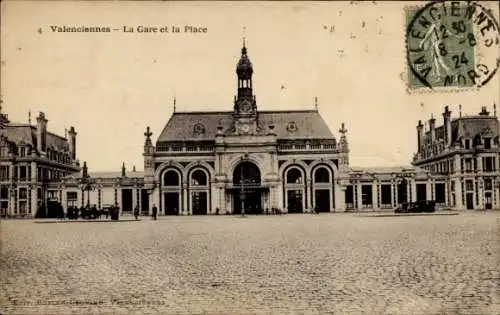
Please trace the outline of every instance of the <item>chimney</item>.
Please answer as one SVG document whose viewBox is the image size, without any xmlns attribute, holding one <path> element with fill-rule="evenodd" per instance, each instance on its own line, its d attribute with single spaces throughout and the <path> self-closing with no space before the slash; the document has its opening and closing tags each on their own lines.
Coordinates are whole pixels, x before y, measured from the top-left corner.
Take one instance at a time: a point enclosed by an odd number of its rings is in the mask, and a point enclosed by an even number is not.
<svg viewBox="0 0 500 315">
<path fill-rule="evenodd" d="M 76 136 L 77 134 L 74 127 L 72 126 L 71 126 L 68 132 L 69 140 L 69 146 L 70 154 L 72 161 L 76 160 Z"/>
<path fill-rule="evenodd" d="M 435 117 L 434 119 L 431 113 L 431 118 L 429 120 L 429 124 L 430 138 L 430 142 L 433 143 L 434 143 L 436 139 L 435 138 L 436 134 L 435 133 Z"/>
<path fill-rule="evenodd" d="M 444 127 L 445 143 L 446 147 L 449 147 L 451 144 L 451 111 L 450 111 L 448 106 L 445 106 L 445 110 L 443 113 Z"/>
<path fill-rule="evenodd" d="M 483 116 L 489 116 L 489 112 L 487 111 L 486 106 L 482 106 L 481 111 L 478 115 Z"/>
<path fill-rule="evenodd" d="M 82 178 L 88 178 L 88 168 L 85 160 L 83 165 L 82 172 Z"/>
<path fill-rule="evenodd" d="M 47 124 L 48 120 L 46 118 L 44 113 L 40 112 L 38 117 L 37 118 L 37 150 L 40 152 L 45 152 L 46 150 L 47 130 Z"/>
<path fill-rule="evenodd" d="M 424 129 L 424 125 L 423 125 L 421 120 L 418 121 L 417 130 L 417 138 L 418 148 L 418 152 L 421 152 L 423 145 Z"/>
<path fill-rule="evenodd" d="M 125 177 L 126 175 L 125 163 L 123 161 L 122 168 L 122 174 L 121 172 L 122 177 Z"/>
</svg>

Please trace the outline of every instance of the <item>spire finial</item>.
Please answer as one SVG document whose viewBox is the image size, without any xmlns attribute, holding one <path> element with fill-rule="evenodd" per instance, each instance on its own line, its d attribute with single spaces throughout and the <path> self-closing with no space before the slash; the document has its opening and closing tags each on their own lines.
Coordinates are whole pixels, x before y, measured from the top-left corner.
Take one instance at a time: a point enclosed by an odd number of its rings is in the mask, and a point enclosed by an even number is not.
<svg viewBox="0 0 500 315">
<path fill-rule="evenodd" d="M 462 106 L 463 105 L 459 104 L 459 117 L 462 117 Z"/>
<path fill-rule="evenodd" d="M 340 127 L 339 132 L 342 136 L 346 136 L 344 135 L 346 134 L 348 130 L 345 127 L 345 125 L 343 121 L 341 124 L 341 129 Z"/>
<path fill-rule="evenodd" d="M 496 117 L 497 117 L 496 107 L 496 103 L 495 102 L 493 106 L 494 112 L 493 116 Z"/>
<path fill-rule="evenodd" d="M 318 108 L 318 97 L 316 96 L 314 100 L 315 100 L 315 109 L 317 112 Z"/>
<path fill-rule="evenodd" d="M 174 95 L 173 104 L 173 111 L 175 114 L 176 110 L 176 98 Z"/>
<path fill-rule="evenodd" d="M 242 51 L 241 51 L 243 55 L 246 55 L 247 54 L 246 43 L 246 39 L 245 35 L 246 31 L 246 26 L 243 26 L 243 30 L 242 43 L 243 41 Z"/>
<path fill-rule="evenodd" d="M 28 122 L 31 127 L 31 110 L 29 110 L 28 117 Z"/>
<path fill-rule="evenodd" d="M 122 168 L 122 177 L 125 177 L 125 164 L 123 161 Z"/>
<path fill-rule="evenodd" d="M 68 132 L 67 128 L 65 128 L 65 137 L 67 140 L 67 132 Z"/>
</svg>

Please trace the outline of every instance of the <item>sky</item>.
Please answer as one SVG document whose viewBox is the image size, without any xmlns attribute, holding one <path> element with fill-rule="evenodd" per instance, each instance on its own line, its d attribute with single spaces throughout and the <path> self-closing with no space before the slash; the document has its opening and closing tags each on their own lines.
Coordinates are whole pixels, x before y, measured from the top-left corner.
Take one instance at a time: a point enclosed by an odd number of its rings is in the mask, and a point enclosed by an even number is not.
<svg viewBox="0 0 500 315">
<path fill-rule="evenodd" d="M 177 111 L 231 111 L 237 83 L 235 70 L 244 37 L 254 69 L 253 84 L 259 110 L 313 109 L 316 96 L 320 112 L 336 137 L 341 124 L 345 122 L 350 149 L 350 164 L 354 167 L 389 166 L 409 166 L 417 145 L 416 126 L 418 120 L 427 121 L 432 113 L 440 125 L 444 106 L 449 105 L 453 116 L 458 116 L 458 105 L 462 105 L 462 114 L 477 114 L 484 105 L 492 112 L 494 103 L 499 104 L 499 75 L 479 90 L 451 91 L 414 91 L 407 89 L 408 68 L 405 55 L 405 7 L 419 5 L 414 2 L 248 2 L 237 3 L 215 2 L 73 2 L 59 1 L 43 2 L 3 1 L 2 5 L 1 86 L 2 111 L 8 115 L 11 121 L 28 123 L 30 110 L 32 123 L 40 110 L 47 115 L 49 131 L 63 135 L 65 129 L 74 126 L 77 132 L 77 155 L 80 161 L 87 161 L 90 171 L 119 171 L 123 162 L 129 168 L 143 169 L 142 153 L 145 128 L 150 125 L 154 142 L 171 116 L 175 97 Z M 50 26 L 100 26 L 120 29 L 109 33 L 53 32 Z M 137 26 L 166 27 L 180 26 L 181 33 L 137 33 Z M 184 33 L 184 26 L 207 28 L 207 33 Z M 128 33 L 121 31 L 124 26 L 133 28 L 136 32 Z M 498 7 L 488 4 L 498 19 Z"/>
</svg>

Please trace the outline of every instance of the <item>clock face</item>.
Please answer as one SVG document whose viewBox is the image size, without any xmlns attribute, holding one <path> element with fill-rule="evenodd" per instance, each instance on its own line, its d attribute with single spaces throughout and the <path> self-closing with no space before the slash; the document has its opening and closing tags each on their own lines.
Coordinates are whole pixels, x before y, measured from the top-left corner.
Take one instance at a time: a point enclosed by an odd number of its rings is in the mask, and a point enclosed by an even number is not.
<svg viewBox="0 0 500 315">
<path fill-rule="evenodd" d="M 245 101 L 241 104 L 241 108 L 240 106 L 242 112 L 246 113 L 250 112 L 251 108 L 251 104 L 247 101 Z"/>
<path fill-rule="evenodd" d="M 248 124 L 242 124 L 241 126 L 241 130 L 246 133 L 249 132 L 250 127 L 249 126 Z"/>
</svg>

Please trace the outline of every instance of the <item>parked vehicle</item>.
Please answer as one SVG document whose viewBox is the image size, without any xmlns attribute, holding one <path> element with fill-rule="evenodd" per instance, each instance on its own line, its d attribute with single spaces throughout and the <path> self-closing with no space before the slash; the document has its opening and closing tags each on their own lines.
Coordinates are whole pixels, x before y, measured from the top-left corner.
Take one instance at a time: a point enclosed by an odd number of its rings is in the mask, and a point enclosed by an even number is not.
<svg viewBox="0 0 500 315">
<path fill-rule="evenodd" d="M 435 201 L 427 200 L 420 200 L 422 201 L 412 202 L 408 202 L 400 204 L 400 205 L 395 211 L 395 213 L 430 213 L 435 212 Z"/>
</svg>

